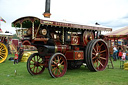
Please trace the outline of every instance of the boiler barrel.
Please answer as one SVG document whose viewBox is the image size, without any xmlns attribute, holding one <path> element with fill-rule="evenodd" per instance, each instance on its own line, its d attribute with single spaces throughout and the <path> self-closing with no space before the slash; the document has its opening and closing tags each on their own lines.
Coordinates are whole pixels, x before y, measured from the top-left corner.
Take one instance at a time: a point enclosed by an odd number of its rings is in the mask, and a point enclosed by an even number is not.
<svg viewBox="0 0 128 85">
<path fill-rule="evenodd" d="M 46 54 L 50 53 L 54 53 L 58 52 L 65 53 L 68 49 L 69 51 L 69 46 L 67 45 L 57 45 L 53 46 L 45 45 L 44 44 L 42 52 L 43 51 L 45 51 L 41 53 L 46 53 Z"/>
</svg>

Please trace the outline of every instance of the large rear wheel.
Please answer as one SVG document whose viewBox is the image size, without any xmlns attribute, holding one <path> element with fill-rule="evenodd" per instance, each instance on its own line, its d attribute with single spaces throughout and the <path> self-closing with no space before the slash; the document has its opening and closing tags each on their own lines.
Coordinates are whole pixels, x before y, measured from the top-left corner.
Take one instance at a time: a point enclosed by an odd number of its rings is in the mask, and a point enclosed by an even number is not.
<svg viewBox="0 0 128 85">
<path fill-rule="evenodd" d="M 45 69 L 44 65 L 44 61 L 42 57 L 40 57 L 38 53 L 33 53 L 28 59 L 27 64 L 27 68 L 28 72 L 32 75 L 37 75 L 42 73 Z"/>
<path fill-rule="evenodd" d="M 0 63 L 4 62 L 6 59 L 8 55 L 8 50 L 5 44 L 4 43 L 0 43 Z"/>
<path fill-rule="evenodd" d="M 101 71 L 105 69 L 108 63 L 108 56 L 109 58 L 108 54 L 108 52 L 109 54 L 107 45 L 104 40 L 100 39 L 95 39 L 91 41 L 90 41 L 87 46 L 86 49 L 85 54 L 85 58 L 87 66 L 89 69 L 89 70 L 94 71 Z"/>
</svg>

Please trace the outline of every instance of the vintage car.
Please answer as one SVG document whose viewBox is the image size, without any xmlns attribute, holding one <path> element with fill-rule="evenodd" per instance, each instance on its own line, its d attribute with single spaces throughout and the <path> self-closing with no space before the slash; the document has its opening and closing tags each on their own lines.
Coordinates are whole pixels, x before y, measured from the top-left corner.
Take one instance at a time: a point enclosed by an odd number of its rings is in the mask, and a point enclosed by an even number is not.
<svg viewBox="0 0 128 85">
<path fill-rule="evenodd" d="M 36 47 L 38 51 L 38 53 L 34 53 L 28 58 L 27 65 L 27 69 L 30 74 L 33 75 L 41 74 L 47 67 L 50 74 L 53 78 L 60 77 L 61 77 L 66 73 L 67 69 L 67 68 L 72 69 L 80 68 L 83 63 L 86 63 L 87 66 L 90 71 L 103 71 L 106 67 L 108 63 L 108 59 L 109 53 L 108 47 L 105 41 L 101 39 L 100 38 L 101 31 L 112 31 L 112 29 L 110 28 L 98 26 L 92 26 L 76 24 L 64 22 L 60 22 L 48 20 L 46 20 L 31 16 L 25 16 L 27 17 L 22 17 L 12 22 L 12 26 L 16 28 L 18 28 L 17 29 L 16 33 L 19 35 L 23 45 L 31 45 Z"/>
</svg>

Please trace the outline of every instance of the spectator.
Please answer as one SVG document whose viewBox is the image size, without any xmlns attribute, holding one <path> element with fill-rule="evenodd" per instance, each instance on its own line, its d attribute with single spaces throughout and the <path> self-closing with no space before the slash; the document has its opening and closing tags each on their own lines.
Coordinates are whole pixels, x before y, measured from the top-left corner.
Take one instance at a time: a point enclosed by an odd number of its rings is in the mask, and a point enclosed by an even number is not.
<svg viewBox="0 0 128 85">
<path fill-rule="evenodd" d="M 122 55 L 122 53 L 120 49 L 118 55 L 119 59 L 121 59 Z"/>
<path fill-rule="evenodd" d="M 117 54 L 118 50 L 117 50 L 116 46 L 114 46 L 113 51 L 114 51 L 113 56 L 113 60 L 116 61 L 117 59 Z"/>
<path fill-rule="evenodd" d="M 126 60 L 128 60 L 128 47 L 126 50 Z"/>
<path fill-rule="evenodd" d="M 113 48 L 112 43 L 109 49 L 110 55 L 110 57 L 113 57 Z"/>
<path fill-rule="evenodd" d="M 126 56 L 125 50 L 124 52 L 123 50 L 122 59 L 123 60 L 125 60 Z"/>
<path fill-rule="evenodd" d="M 14 63 L 14 64 L 17 63 L 18 65 L 18 52 L 15 52 Z"/>
</svg>

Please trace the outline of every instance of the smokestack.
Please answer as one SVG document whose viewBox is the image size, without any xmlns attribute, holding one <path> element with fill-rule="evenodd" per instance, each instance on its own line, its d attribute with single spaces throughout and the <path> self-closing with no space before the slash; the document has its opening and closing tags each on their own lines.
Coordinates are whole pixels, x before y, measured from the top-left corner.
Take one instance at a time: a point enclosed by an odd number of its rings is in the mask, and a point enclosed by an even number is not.
<svg viewBox="0 0 128 85">
<path fill-rule="evenodd" d="M 50 18 L 51 13 L 50 12 L 50 0 L 46 0 L 45 7 L 45 11 L 43 15 L 45 16 L 43 17 Z"/>
</svg>

